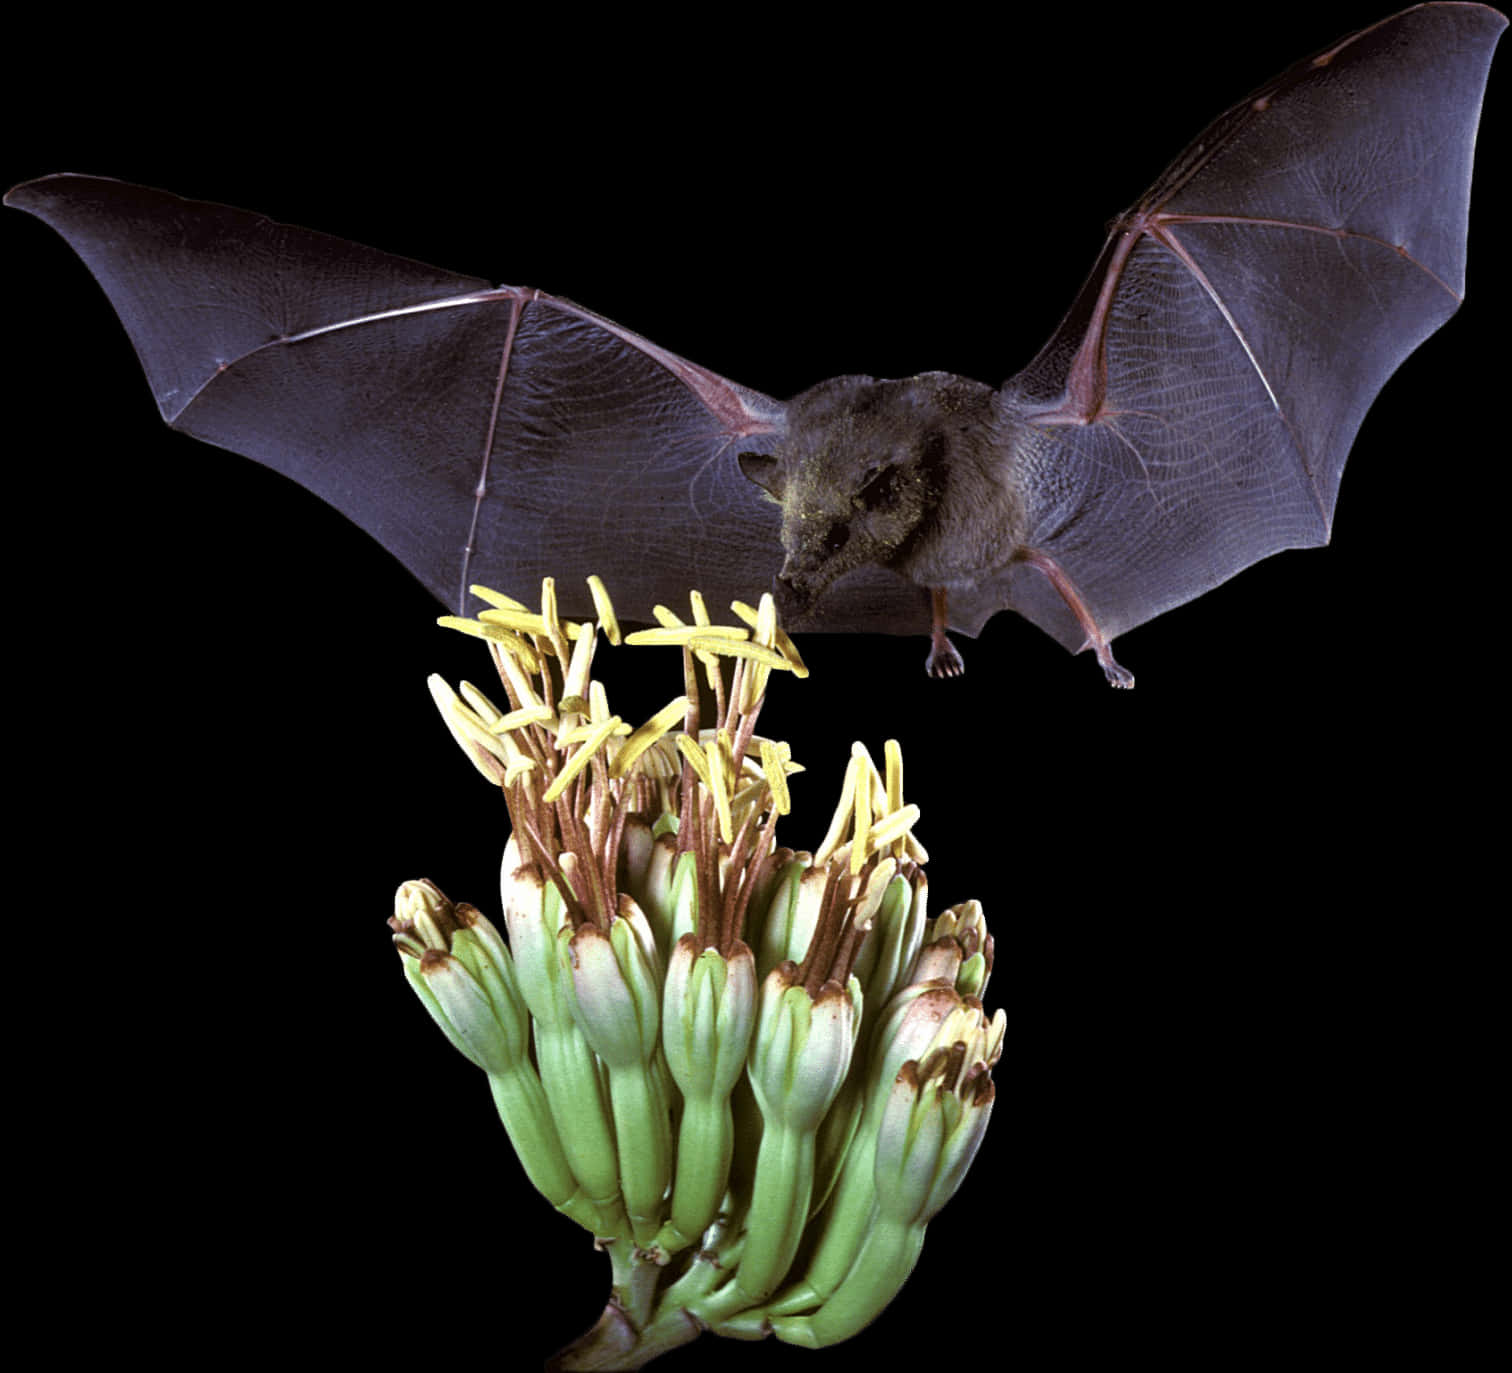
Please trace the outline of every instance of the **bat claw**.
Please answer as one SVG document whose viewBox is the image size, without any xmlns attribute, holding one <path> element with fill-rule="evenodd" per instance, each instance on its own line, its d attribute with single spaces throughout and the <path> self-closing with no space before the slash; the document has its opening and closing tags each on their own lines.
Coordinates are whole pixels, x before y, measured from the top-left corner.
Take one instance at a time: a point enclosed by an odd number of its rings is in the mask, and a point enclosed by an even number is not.
<svg viewBox="0 0 1512 1373">
<path fill-rule="evenodd" d="M 930 677 L 940 679 L 963 676 L 965 669 L 964 661 L 957 649 L 942 635 L 933 644 L 926 661 L 926 672 Z"/>
<path fill-rule="evenodd" d="M 1135 686 L 1135 678 L 1133 674 L 1118 664 L 1109 654 L 1105 657 L 1100 656 L 1100 661 L 1109 684 L 1114 688 L 1131 689 Z"/>
</svg>

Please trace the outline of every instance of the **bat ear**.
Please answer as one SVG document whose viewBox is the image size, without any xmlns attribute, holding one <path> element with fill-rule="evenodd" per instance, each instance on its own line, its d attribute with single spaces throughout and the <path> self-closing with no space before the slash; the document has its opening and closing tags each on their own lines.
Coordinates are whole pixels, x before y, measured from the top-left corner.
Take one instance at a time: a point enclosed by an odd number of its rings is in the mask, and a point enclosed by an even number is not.
<svg viewBox="0 0 1512 1373">
<path fill-rule="evenodd" d="M 785 485 L 785 476 L 779 459 L 772 455 L 750 452 L 738 454 L 738 463 L 744 476 L 765 491 L 770 499 L 778 503 L 782 502 Z"/>
</svg>

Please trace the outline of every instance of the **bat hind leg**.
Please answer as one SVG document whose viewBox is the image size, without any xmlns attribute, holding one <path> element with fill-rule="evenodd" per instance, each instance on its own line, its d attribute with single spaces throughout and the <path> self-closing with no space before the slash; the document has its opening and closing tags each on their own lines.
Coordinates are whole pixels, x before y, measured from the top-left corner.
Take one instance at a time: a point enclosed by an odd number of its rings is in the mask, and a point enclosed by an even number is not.
<svg viewBox="0 0 1512 1373">
<path fill-rule="evenodd" d="M 1109 639 L 1103 633 L 1073 584 L 1053 558 L 1041 552 L 1030 550 L 1023 554 L 1023 560 L 1045 575 L 1076 617 L 1087 638 L 1086 646 L 1093 649 L 1110 685 L 1116 688 L 1132 689 L 1135 684 L 1134 675 L 1118 663 L 1113 656 Z"/>
<path fill-rule="evenodd" d="M 926 661 L 926 671 L 930 677 L 937 678 L 957 677 L 963 675 L 965 668 L 963 658 L 947 636 L 947 593 L 945 588 L 931 588 L 932 615 L 931 634 L 931 648 Z"/>
</svg>

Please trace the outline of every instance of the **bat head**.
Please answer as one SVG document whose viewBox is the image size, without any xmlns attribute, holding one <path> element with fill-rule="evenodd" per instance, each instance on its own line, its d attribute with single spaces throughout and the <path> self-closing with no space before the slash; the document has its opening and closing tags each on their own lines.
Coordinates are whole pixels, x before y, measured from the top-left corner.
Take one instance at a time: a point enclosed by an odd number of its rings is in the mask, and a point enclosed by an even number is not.
<svg viewBox="0 0 1512 1373">
<path fill-rule="evenodd" d="M 830 582 L 857 568 L 874 562 L 928 586 L 946 580 L 935 576 L 940 550 L 941 514 L 964 471 L 991 465 L 992 389 L 940 372 L 895 381 L 853 376 L 830 379 L 789 402 L 784 440 L 768 455 L 742 454 L 741 471 L 781 505 L 784 562 L 778 577 L 779 608 L 788 614 L 804 614 Z"/>
</svg>

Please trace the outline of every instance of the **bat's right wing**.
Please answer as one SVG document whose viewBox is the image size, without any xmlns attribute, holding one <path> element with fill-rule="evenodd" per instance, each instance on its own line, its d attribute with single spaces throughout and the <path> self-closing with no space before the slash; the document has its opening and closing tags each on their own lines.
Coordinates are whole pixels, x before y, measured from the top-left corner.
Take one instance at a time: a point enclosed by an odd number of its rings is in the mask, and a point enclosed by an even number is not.
<svg viewBox="0 0 1512 1373">
<path fill-rule="evenodd" d="M 55 227 L 97 277 L 130 336 L 167 424 L 276 469 L 322 497 L 379 540 L 444 604 L 458 609 L 470 581 L 530 599 L 545 575 L 556 576 L 564 612 L 592 614 L 583 578 L 600 573 L 628 619 L 647 620 L 655 602 L 682 609 L 693 586 L 719 606 L 766 591 L 782 560 L 779 513 L 738 470 L 740 451 L 766 452 L 782 432 L 784 406 L 716 376 L 565 300 L 524 288 L 501 287 L 239 210 L 102 178 L 62 175 L 19 185 L 5 199 Z M 213 547 L 215 514 L 207 511 L 199 536 Z"/>
<path fill-rule="evenodd" d="M 1108 639 L 1206 591 L 1272 552 L 1327 542 L 1344 461 L 1367 408 L 1394 369 L 1458 307 L 1463 291 L 1471 166 L 1481 95 L 1504 16 L 1480 4 L 1433 4 L 1386 19 L 1291 69 L 1215 121 L 1116 226 L 1093 273 L 1060 329 L 1033 363 L 1005 388 L 1024 426 L 1020 452 L 1031 497 L 1029 545 L 1049 556 L 1074 586 L 1103 636 Z M 1033 566 L 1019 564 L 992 590 L 1074 652 L 1088 636 L 1061 596 Z"/>
</svg>

